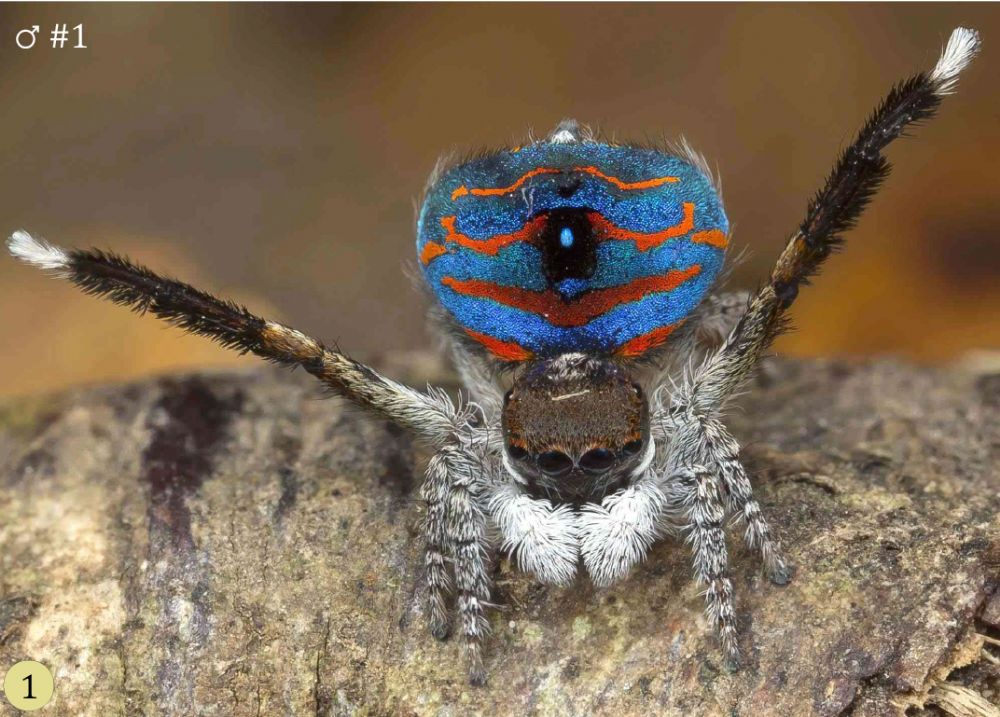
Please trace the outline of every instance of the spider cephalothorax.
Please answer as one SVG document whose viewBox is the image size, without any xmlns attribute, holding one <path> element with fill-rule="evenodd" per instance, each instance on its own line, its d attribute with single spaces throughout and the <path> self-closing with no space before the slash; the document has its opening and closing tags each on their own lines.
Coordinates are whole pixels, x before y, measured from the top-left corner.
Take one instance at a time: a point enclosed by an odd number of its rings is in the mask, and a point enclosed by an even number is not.
<svg viewBox="0 0 1000 717">
<path fill-rule="evenodd" d="M 583 354 L 565 354 L 556 358 L 533 363 L 520 375 L 504 398 L 502 421 L 508 470 L 526 483 L 531 493 L 561 500 L 599 500 L 612 489 L 625 486 L 652 459 L 648 404 L 640 386 L 631 379 L 626 369 L 612 362 Z"/>
<path fill-rule="evenodd" d="M 452 589 L 474 684 L 486 680 L 482 652 L 491 595 L 490 560 L 497 547 L 544 583 L 568 585 L 583 571 L 598 586 L 622 580 L 659 537 L 680 530 L 693 551 L 693 566 L 729 665 L 736 667 L 740 653 L 724 526 L 729 515 L 744 526 L 744 541 L 759 554 L 770 581 L 783 585 L 791 575 L 755 498 L 736 443 L 720 416 L 778 332 L 801 284 L 816 272 L 890 171 L 881 151 L 911 123 L 930 117 L 980 47 L 976 32 L 955 29 L 936 67 L 894 87 L 838 162 L 761 288 L 751 296 L 708 294 L 723 264 L 729 227 L 718 193 L 702 159 L 683 144 L 678 152 L 597 142 L 574 123 L 563 123 L 545 140 L 485 155 L 434 173 L 417 226 L 418 254 L 459 373 L 474 402 L 459 407 L 441 390 L 413 390 L 297 331 L 99 250 L 63 250 L 16 231 L 8 243 L 14 256 L 72 281 L 87 291 L 280 364 L 302 367 L 342 396 L 404 427 L 434 448 L 420 493 L 425 505 L 426 566 L 430 629 L 437 638 L 449 635 Z M 677 377 L 663 370 L 647 393 L 632 378 L 641 363 L 690 367 Z M 504 395 L 499 377 L 501 368 L 514 371 L 513 387 Z M 708 345 L 702 338 L 722 334 L 721 344 Z"/>
</svg>

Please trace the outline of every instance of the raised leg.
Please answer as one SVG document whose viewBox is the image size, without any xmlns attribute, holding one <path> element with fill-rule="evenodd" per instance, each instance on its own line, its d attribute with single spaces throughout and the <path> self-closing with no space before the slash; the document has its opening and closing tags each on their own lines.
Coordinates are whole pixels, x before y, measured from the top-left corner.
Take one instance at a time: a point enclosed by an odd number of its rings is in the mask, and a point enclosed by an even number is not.
<svg viewBox="0 0 1000 717">
<path fill-rule="evenodd" d="M 755 293 L 743 315 L 720 350 L 707 360 L 696 378 L 700 385 L 694 395 L 703 413 L 710 414 L 718 409 L 737 391 L 772 341 L 786 327 L 785 314 L 797 296 L 800 287 L 816 274 L 824 261 L 841 245 L 843 232 L 853 227 L 879 187 L 889 175 L 891 165 L 881 152 L 910 125 L 934 116 L 943 97 L 954 91 L 958 76 L 980 50 L 979 35 L 973 30 L 958 27 L 951 35 L 935 67 L 901 83 L 892 89 L 836 163 L 824 186 L 809 204 L 805 218 L 780 255 L 768 281 Z"/>
<path fill-rule="evenodd" d="M 15 232 L 8 241 L 8 248 L 15 257 L 70 281 L 87 293 L 105 298 L 141 313 L 147 312 L 187 331 L 205 336 L 226 347 L 284 365 L 301 367 L 338 394 L 365 408 L 391 420 L 432 444 L 438 444 L 466 426 L 469 416 L 457 411 L 443 392 L 422 393 L 388 379 L 373 369 L 292 328 L 259 317 L 233 302 L 219 299 L 182 282 L 160 276 L 119 256 L 98 250 L 63 249 L 36 239 L 24 232 Z"/>
<path fill-rule="evenodd" d="M 788 570 L 769 537 L 769 530 L 752 495 L 746 473 L 738 459 L 738 445 L 718 419 L 721 411 L 743 384 L 771 342 L 786 326 L 785 314 L 798 294 L 799 287 L 818 271 L 825 259 L 841 244 L 841 234 L 854 225 L 891 168 L 881 152 L 911 124 L 932 117 L 943 97 L 953 91 L 959 75 L 981 49 L 977 32 L 960 27 L 953 32 L 934 69 L 904 81 L 892 89 L 835 165 L 825 184 L 809 204 L 804 221 L 788 241 L 767 282 L 756 292 L 722 346 L 686 376 L 682 386 L 674 389 L 669 401 L 660 402 L 659 391 L 651 422 L 654 438 L 670 440 L 668 454 L 673 466 L 706 465 L 719 471 L 731 507 L 747 523 L 747 541 L 760 550 L 771 579 L 780 583 L 788 580 Z"/>
</svg>

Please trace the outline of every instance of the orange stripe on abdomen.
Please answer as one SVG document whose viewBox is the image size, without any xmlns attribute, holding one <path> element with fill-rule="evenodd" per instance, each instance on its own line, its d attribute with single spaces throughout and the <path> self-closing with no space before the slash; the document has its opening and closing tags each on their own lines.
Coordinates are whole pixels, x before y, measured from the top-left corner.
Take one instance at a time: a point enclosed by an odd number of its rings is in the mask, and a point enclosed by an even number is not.
<svg viewBox="0 0 1000 717">
<path fill-rule="evenodd" d="M 620 305 L 637 301 L 651 294 L 671 291 L 701 272 L 701 266 L 696 264 L 684 270 L 674 270 L 662 275 L 640 278 L 621 286 L 594 290 L 585 293 L 572 302 L 566 302 L 554 290 L 533 291 L 511 286 L 504 286 L 476 279 L 460 280 L 447 276 L 441 279 L 442 284 L 465 296 L 490 299 L 505 305 L 539 315 L 557 327 L 577 327 L 585 325 L 595 318 Z"/>
<path fill-rule="evenodd" d="M 729 239 L 725 233 L 717 229 L 703 231 L 697 232 L 691 235 L 690 240 L 694 243 L 703 243 L 721 249 L 727 248 Z"/>
<path fill-rule="evenodd" d="M 443 246 L 435 242 L 427 242 L 424 246 L 420 253 L 419 260 L 425 265 L 429 264 L 434 259 L 442 255 L 447 253 L 447 249 Z"/>
<path fill-rule="evenodd" d="M 658 328 L 634 338 L 621 345 L 616 351 L 617 354 L 626 357 L 634 357 L 642 355 L 651 349 L 663 344 L 674 331 L 684 323 L 684 319 L 672 324 Z"/>
<path fill-rule="evenodd" d="M 500 340 L 485 334 L 474 331 L 470 329 L 465 329 L 466 333 L 472 338 L 481 344 L 494 355 L 503 360 L 508 361 L 523 361 L 533 358 L 533 353 L 519 344 L 514 342 Z"/>
<path fill-rule="evenodd" d="M 491 188 L 475 188 L 469 189 L 464 185 L 460 186 L 452 192 L 451 198 L 453 202 L 460 197 L 469 194 L 476 196 L 491 196 L 508 194 L 516 190 L 532 177 L 543 174 L 548 174 L 561 173 L 562 170 L 555 168 L 535 168 L 522 175 L 511 185 L 505 187 Z"/>
<path fill-rule="evenodd" d="M 659 246 L 670 239 L 680 237 L 690 232 L 694 226 L 694 213 L 695 207 L 694 203 L 684 202 L 683 207 L 683 216 L 680 222 L 661 231 L 652 233 L 643 233 L 622 228 L 612 223 L 599 213 L 595 212 L 590 215 L 591 223 L 597 231 L 612 239 L 635 241 L 638 251 L 646 251 Z"/>
<path fill-rule="evenodd" d="M 605 174 L 595 167 L 591 166 L 585 167 L 575 167 L 572 171 L 584 172 L 602 179 L 616 186 L 618 189 L 627 191 L 648 189 L 657 187 L 667 183 L 675 183 L 679 181 L 679 177 L 669 176 L 658 177 L 635 182 L 625 182 L 616 177 Z"/>
<path fill-rule="evenodd" d="M 522 241 L 530 241 L 534 234 L 541 230 L 547 220 L 542 215 L 526 223 L 521 229 L 509 234 L 497 234 L 484 239 L 474 239 L 458 231 L 455 226 L 457 217 L 453 215 L 441 218 L 441 225 L 446 231 L 445 241 L 457 243 L 461 246 L 483 254 L 494 256 L 505 246 Z"/>
<path fill-rule="evenodd" d="M 667 183 L 675 183 L 680 181 L 678 177 L 670 176 L 657 177 L 633 182 L 626 182 L 614 176 L 603 173 L 596 167 L 590 166 L 567 169 L 537 167 L 523 174 L 513 183 L 505 187 L 485 188 L 468 188 L 464 184 L 455 189 L 451 195 L 452 202 L 465 195 L 482 196 L 499 196 L 514 192 L 530 179 L 536 176 L 544 174 L 556 174 L 576 172 L 586 173 L 604 180 L 623 191 L 640 190 L 658 187 Z"/>
<path fill-rule="evenodd" d="M 684 203 L 682 221 L 658 232 L 647 233 L 626 229 L 615 225 L 598 212 L 589 212 L 588 218 L 596 233 L 606 239 L 625 241 L 634 241 L 639 251 L 647 251 L 657 247 L 671 239 L 682 237 L 693 230 L 695 205 L 691 203 Z M 537 216 L 515 232 L 495 235 L 481 239 L 474 239 L 456 230 L 457 214 L 441 218 L 440 223 L 447 233 L 444 238 L 445 242 L 453 242 L 478 253 L 494 256 L 504 247 L 519 242 L 529 242 L 541 232 L 547 220 L 544 215 Z M 717 228 L 694 233 L 690 238 L 693 243 L 702 243 L 723 249 L 728 245 L 728 236 Z M 426 248 L 420 257 L 423 262 L 425 251 L 433 253 L 425 263 L 445 252 Z"/>
</svg>

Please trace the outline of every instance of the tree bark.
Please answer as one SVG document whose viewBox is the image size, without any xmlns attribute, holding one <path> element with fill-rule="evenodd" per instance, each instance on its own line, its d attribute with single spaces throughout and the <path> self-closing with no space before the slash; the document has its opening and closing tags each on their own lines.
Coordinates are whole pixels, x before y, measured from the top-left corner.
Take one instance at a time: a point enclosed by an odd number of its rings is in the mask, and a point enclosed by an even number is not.
<svg viewBox="0 0 1000 717">
<path fill-rule="evenodd" d="M 308 378 L 266 367 L 245 372 L 178 376 L 6 402 L 0 414 L 0 673 L 22 658 L 45 662 L 55 675 L 56 696 L 42 715 L 593 715 L 903 715 L 960 714 L 949 698 L 962 689 L 990 705 L 1000 691 L 999 646 L 982 638 L 1000 638 L 1000 536 L 997 455 L 1000 444 L 1000 373 L 914 367 L 894 362 L 773 362 L 728 419 L 740 440 L 763 507 L 797 569 L 787 588 L 770 585 L 734 530 L 730 541 L 745 664 L 737 674 L 726 672 L 691 574 L 687 546 L 667 539 L 619 586 L 597 591 L 582 579 L 568 590 L 539 586 L 503 560 L 496 565 L 492 636 L 487 649 L 488 687 L 469 687 L 457 642 L 435 642 L 424 622 L 419 500 L 420 455 L 400 432 L 320 395 Z M 0 715 L 17 713 L 0 697 Z"/>
</svg>

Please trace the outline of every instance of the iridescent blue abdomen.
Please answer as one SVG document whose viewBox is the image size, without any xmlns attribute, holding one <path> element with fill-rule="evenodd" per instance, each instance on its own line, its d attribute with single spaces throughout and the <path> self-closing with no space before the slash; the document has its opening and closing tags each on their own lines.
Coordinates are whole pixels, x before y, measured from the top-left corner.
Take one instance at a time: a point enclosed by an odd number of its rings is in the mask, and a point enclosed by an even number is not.
<svg viewBox="0 0 1000 717">
<path fill-rule="evenodd" d="M 430 188 L 417 223 L 417 252 L 427 282 L 445 309 L 464 331 L 502 361 L 520 361 L 574 351 L 634 357 L 662 344 L 706 294 L 722 266 L 729 225 L 719 197 L 709 178 L 690 161 L 657 150 L 579 141 L 545 141 L 475 159 L 443 173 Z"/>
</svg>

